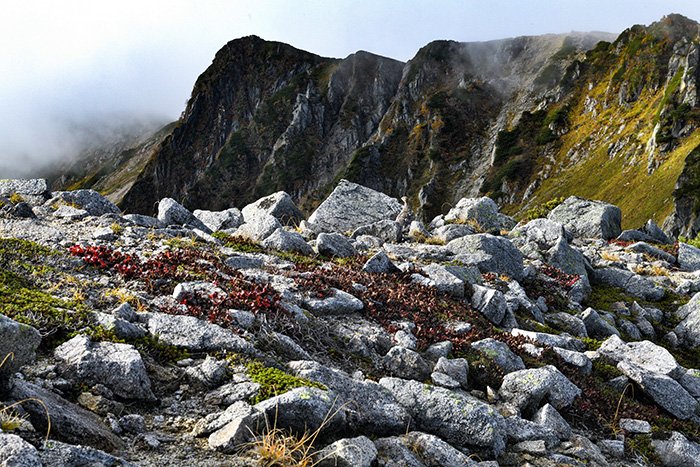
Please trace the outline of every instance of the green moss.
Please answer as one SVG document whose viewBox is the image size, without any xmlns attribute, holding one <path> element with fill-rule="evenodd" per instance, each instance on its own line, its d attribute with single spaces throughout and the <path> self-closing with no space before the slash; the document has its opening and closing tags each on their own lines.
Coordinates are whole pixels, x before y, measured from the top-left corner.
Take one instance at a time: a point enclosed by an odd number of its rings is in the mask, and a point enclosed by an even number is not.
<svg viewBox="0 0 700 467">
<path fill-rule="evenodd" d="M 57 251 L 28 240 L 13 238 L 0 238 L 0 258 L 6 259 L 9 257 L 21 257 L 28 260 L 32 259 L 37 260 L 41 260 L 47 256 L 55 256 L 59 254 Z"/>
<path fill-rule="evenodd" d="M 586 346 L 586 350 L 591 351 L 597 351 L 600 347 L 602 343 L 602 341 L 600 340 L 588 337 L 584 337 L 580 339 Z"/>
<path fill-rule="evenodd" d="M 556 207 L 563 203 L 565 199 L 564 197 L 557 197 L 537 206 L 534 207 L 525 212 L 522 217 L 522 220 L 526 221 L 530 221 L 539 218 L 544 218 Z"/>
<path fill-rule="evenodd" d="M 297 253 L 293 252 L 281 251 L 275 251 L 271 253 L 280 258 L 291 262 L 297 265 L 313 266 L 317 266 L 321 264 L 321 262 L 315 258 Z"/>
<path fill-rule="evenodd" d="M 257 403 L 299 387 L 312 387 L 326 390 L 327 388 L 322 384 L 288 374 L 283 371 L 273 367 L 267 367 L 257 360 L 246 364 L 247 373 L 252 381 L 260 385 L 260 389 L 257 395 L 252 402 Z"/>
<path fill-rule="evenodd" d="M 621 290 L 617 288 L 603 285 L 593 285 L 591 294 L 585 304 L 585 305 L 599 311 L 612 311 L 612 305 L 618 302 L 628 302 L 635 299 L 626 294 Z"/>
<path fill-rule="evenodd" d="M 697 248 L 700 248 L 700 234 L 693 239 L 688 238 L 683 236 L 679 236 L 678 240 L 683 243 L 693 246 Z"/>
<path fill-rule="evenodd" d="M 6 269 L 0 268 L 0 313 L 19 322 L 29 325 L 36 328 L 45 335 L 41 345 L 53 346 L 72 336 L 76 331 L 90 327 L 92 321 L 89 312 L 82 304 L 57 298 L 35 287 L 26 279 Z"/>
<path fill-rule="evenodd" d="M 224 246 L 239 252 L 252 253 L 258 253 L 265 252 L 265 249 L 251 240 L 242 237 L 229 235 L 223 232 L 216 232 L 212 235 L 222 242 Z"/>
<path fill-rule="evenodd" d="M 611 362 L 603 358 L 599 358 L 593 361 L 592 373 L 594 377 L 598 377 L 603 381 L 609 381 L 615 378 L 623 375 L 623 373 Z"/>
<path fill-rule="evenodd" d="M 630 454 L 641 457 L 650 465 L 661 465 L 662 463 L 652 444 L 652 435 L 643 434 L 639 435 L 625 437 L 625 448 Z"/>
</svg>

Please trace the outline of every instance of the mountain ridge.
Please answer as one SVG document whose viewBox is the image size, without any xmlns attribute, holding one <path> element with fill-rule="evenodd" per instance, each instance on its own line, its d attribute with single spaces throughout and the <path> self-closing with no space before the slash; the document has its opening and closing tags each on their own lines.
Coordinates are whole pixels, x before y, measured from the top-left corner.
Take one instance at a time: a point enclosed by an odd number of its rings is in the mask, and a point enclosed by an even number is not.
<svg viewBox="0 0 700 467">
<path fill-rule="evenodd" d="M 172 132 L 150 153 L 149 162 L 118 202 L 123 209 L 152 214 L 155 201 L 169 195 L 191 208 L 219 209 L 232 204 L 240 206 L 277 190 L 287 191 L 305 212 L 310 212 L 342 177 L 398 197 L 407 196 L 411 205 L 427 220 L 451 207 L 460 197 L 490 194 L 511 214 L 518 214 L 553 197 L 575 195 L 600 198 L 637 211 L 639 216 L 627 216 L 631 227 L 651 217 L 675 234 L 695 235 L 700 227 L 694 208 L 692 164 L 683 163 L 696 145 L 695 104 L 698 23 L 679 15 L 670 15 L 648 26 L 635 25 L 617 36 L 595 33 L 547 34 L 473 43 L 434 41 L 421 48 L 406 64 L 362 50 L 343 59 L 327 58 L 254 36 L 229 41 L 216 55 L 210 67 L 197 80 L 187 106 Z M 639 190 L 643 203 L 634 203 L 631 191 L 618 189 L 627 183 Z M 638 142 L 632 128 L 647 139 Z M 661 184 L 660 199 L 651 199 Z M 600 181 L 590 173 L 602 170 Z M 621 148 L 630 154 L 623 163 Z M 614 156 L 604 161 L 602 150 Z M 613 133 L 625 125 L 620 136 Z"/>
</svg>

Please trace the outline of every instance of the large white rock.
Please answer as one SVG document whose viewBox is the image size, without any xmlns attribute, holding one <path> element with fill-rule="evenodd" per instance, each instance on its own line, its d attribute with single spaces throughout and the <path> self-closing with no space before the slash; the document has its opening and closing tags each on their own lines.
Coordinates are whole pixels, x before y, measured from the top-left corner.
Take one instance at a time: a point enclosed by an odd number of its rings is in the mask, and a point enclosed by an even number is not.
<svg viewBox="0 0 700 467">
<path fill-rule="evenodd" d="M 308 222 L 316 232 L 350 232 L 362 226 L 383 220 L 394 220 L 401 211 L 402 205 L 400 201 L 387 195 L 363 186 L 342 179 L 334 190 L 309 217 Z"/>
<path fill-rule="evenodd" d="M 60 367 L 63 375 L 90 385 L 102 384 L 113 391 L 115 395 L 127 399 L 156 400 L 151 388 L 151 383 L 143 361 L 140 354 L 132 345 L 106 342 L 92 342 L 88 336 L 78 335 L 55 349 L 54 356 L 61 362 Z"/>
<path fill-rule="evenodd" d="M 388 389 L 400 404 L 406 408 L 414 419 L 418 429 L 435 435 L 456 446 L 465 446 L 474 445 L 489 449 L 498 455 L 505 448 L 505 423 L 503 417 L 489 405 L 467 394 L 429 385 L 416 381 L 388 377 L 380 379 L 379 384 Z"/>
<path fill-rule="evenodd" d="M 244 207 L 241 211 L 246 223 L 255 217 L 263 215 L 269 215 L 274 217 L 279 220 L 282 224 L 289 225 L 296 225 L 303 219 L 303 215 L 291 198 L 285 191 L 280 191 L 262 198 Z"/>
<path fill-rule="evenodd" d="M 182 347 L 194 351 L 216 351 L 227 350 L 251 354 L 252 350 L 252 345 L 232 332 L 216 324 L 201 320 L 193 316 L 177 315 L 172 315 L 161 313 L 152 313 L 144 316 L 149 332 L 165 343 Z"/>
<path fill-rule="evenodd" d="M 0 362 L 7 357 L 7 359 L 0 369 L 0 390 L 6 390 L 10 385 L 10 377 L 22 366 L 33 362 L 36 356 L 35 352 L 41 341 L 40 333 L 35 329 L 27 325 L 19 323 L 3 315 L 0 315 Z"/>
<path fill-rule="evenodd" d="M 549 213 L 547 219 L 562 223 L 568 232 L 579 238 L 602 238 L 607 240 L 618 236 L 621 232 L 621 210 L 616 206 L 600 201 L 589 200 L 571 196 Z"/>
<path fill-rule="evenodd" d="M 446 222 L 471 222 L 476 229 L 482 232 L 487 232 L 505 230 L 510 230 L 517 224 L 512 218 L 498 212 L 498 206 L 493 200 L 487 197 L 479 198 L 464 198 L 460 199 L 455 207 L 450 210 L 444 218 Z"/>
</svg>

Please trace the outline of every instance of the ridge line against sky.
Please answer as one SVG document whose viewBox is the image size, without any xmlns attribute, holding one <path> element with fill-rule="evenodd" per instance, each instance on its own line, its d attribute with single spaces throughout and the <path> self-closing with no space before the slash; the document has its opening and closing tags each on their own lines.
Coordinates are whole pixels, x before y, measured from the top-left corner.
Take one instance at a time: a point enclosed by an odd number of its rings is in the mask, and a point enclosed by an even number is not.
<svg viewBox="0 0 700 467">
<path fill-rule="evenodd" d="M 421 1 L 387 1 L 255 0 L 251 1 L 193 0 L 99 2 L 83 0 L 50 1 L 26 0 L 4 5 L 0 23 L 0 107 L 0 178 L 6 177 L 15 168 L 71 155 L 92 136 L 129 122 L 154 121 L 164 122 L 176 119 L 182 110 L 198 75 L 210 64 L 215 52 L 232 39 L 253 34 L 268 40 L 280 41 L 319 55 L 342 58 L 361 49 L 407 62 L 421 47 L 434 40 L 483 41 L 517 36 L 578 31 L 599 31 L 617 33 L 635 24 L 649 24 L 670 13 L 679 13 L 700 21 L 700 4 L 697 0 L 635 1 L 474 0 L 433 2 Z"/>
</svg>

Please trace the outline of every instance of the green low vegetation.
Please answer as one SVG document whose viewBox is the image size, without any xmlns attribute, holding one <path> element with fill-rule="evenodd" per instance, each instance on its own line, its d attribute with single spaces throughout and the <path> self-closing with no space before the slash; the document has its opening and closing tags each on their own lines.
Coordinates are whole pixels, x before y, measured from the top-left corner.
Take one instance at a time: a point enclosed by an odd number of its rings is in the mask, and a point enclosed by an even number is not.
<svg viewBox="0 0 700 467">
<path fill-rule="evenodd" d="M 239 252 L 250 253 L 261 253 L 265 251 L 265 249 L 253 241 L 243 237 L 235 236 L 218 231 L 213 233 L 213 236 L 222 242 L 224 246 Z"/>
<path fill-rule="evenodd" d="M 251 361 L 246 366 L 247 373 L 253 382 L 257 383 L 261 386 L 258 394 L 252 402 L 257 403 L 299 387 L 311 387 L 326 390 L 327 388 L 322 384 L 288 374 L 283 371 L 273 367 L 268 367 L 258 361 Z"/>
<path fill-rule="evenodd" d="M 526 221 L 530 221 L 539 218 L 544 218 L 556 207 L 563 203 L 565 199 L 564 197 L 556 197 L 542 204 L 536 206 L 530 209 L 523 214 L 522 220 Z"/>
</svg>

